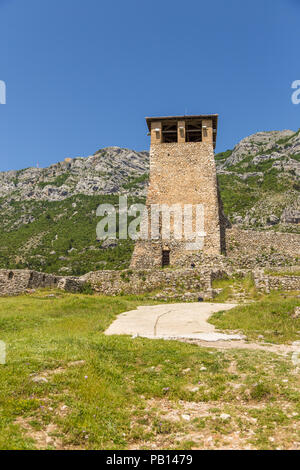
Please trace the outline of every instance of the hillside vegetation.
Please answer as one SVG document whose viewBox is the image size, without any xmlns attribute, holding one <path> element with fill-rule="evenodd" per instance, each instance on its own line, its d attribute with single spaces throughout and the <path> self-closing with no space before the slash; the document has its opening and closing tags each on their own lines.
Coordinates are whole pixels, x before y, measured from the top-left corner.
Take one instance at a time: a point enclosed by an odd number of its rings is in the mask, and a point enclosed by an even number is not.
<svg viewBox="0 0 300 470">
<path fill-rule="evenodd" d="M 0 224 L 6 227 L 0 231 L 1 236 L 0 253 L 0 268 L 20 269 L 27 268 L 50 273 L 55 273 L 80 275 L 90 271 L 104 269 L 124 269 L 129 264 L 133 248 L 133 240 L 111 240 L 103 244 L 97 240 L 96 228 L 100 218 L 96 216 L 96 210 L 99 204 L 114 204 L 117 208 L 118 196 L 109 195 L 93 196 L 78 195 L 58 201 L 12 201 L 12 209 L 9 221 L 4 219 L 1 213 Z M 20 223 L 19 221 L 25 210 L 32 218 L 32 223 Z M 135 202 L 143 202 L 143 199 L 129 198 L 128 204 Z"/>
<path fill-rule="evenodd" d="M 103 243 L 97 242 L 96 231 L 97 222 L 96 209 L 100 203 L 111 203 L 117 206 L 119 194 L 128 195 L 129 203 L 145 201 L 149 174 L 149 153 L 111 147 L 99 150 L 90 157 L 79 157 L 54 164 L 47 168 L 30 168 L 0 173 L 0 268 L 30 268 L 43 271 L 78 275 L 96 269 L 120 269 L 128 267 L 133 247 L 132 240 Z M 300 233 L 300 191 L 300 132 L 287 131 L 260 132 L 244 139 L 234 149 L 215 155 L 220 189 L 225 214 L 231 222 L 245 228 L 260 230 L 268 229 Z"/>
<path fill-rule="evenodd" d="M 274 230 L 299 232 L 300 214 L 300 132 L 283 131 L 281 132 L 262 132 L 243 139 L 234 149 L 216 155 L 216 160 L 220 190 L 225 212 L 232 223 L 237 223 L 245 228 L 263 229 L 272 227 Z"/>
</svg>

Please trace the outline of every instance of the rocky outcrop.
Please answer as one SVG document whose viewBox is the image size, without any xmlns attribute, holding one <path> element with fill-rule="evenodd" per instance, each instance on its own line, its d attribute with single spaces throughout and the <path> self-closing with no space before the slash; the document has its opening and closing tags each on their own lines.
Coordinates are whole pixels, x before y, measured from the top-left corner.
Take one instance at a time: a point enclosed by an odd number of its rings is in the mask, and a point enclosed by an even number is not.
<svg viewBox="0 0 300 470">
<path fill-rule="evenodd" d="M 7 199 L 22 200 L 32 199 L 54 201 L 61 200 L 76 194 L 83 194 L 88 195 L 121 193 L 135 195 L 145 195 L 146 189 L 146 180 L 138 181 L 139 178 L 148 173 L 149 167 L 149 158 L 147 152 L 136 152 L 132 150 L 115 147 L 110 147 L 98 151 L 94 156 L 70 158 L 65 161 L 54 164 L 47 168 L 29 168 L 17 171 L 0 172 L 0 196 Z"/>
<path fill-rule="evenodd" d="M 217 166 L 222 193 L 228 198 L 227 192 L 231 191 L 233 204 L 228 203 L 232 208 L 227 214 L 232 222 L 240 225 L 244 228 L 253 227 L 257 228 L 276 225 L 278 231 L 292 230 L 299 231 L 296 227 L 300 222 L 300 133 L 289 130 L 280 131 L 262 132 L 247 137 L 237 144 L 234 149 L 216 156 Z M 236 197 L 240 193 L 240 200 Z"/>
<path fill-rule="evenodd" d="M 300 135 L 295 135 L 295 132 L 291 130 L 284 130 L 282 131 L 259 132 L 243 139 L 235 146 L 233 151 L 226 161 L 219 164 L 219 169 L 222 170 L 233 166 L 244 160 L 249 155 L 255 157 L 252 162 L 257 163 L 266 160 L 273 159 L 275 160 L 287 154 L 286 149 L 289 148 L 289 153 L 295 154 L 300 153 Z"/>
</svg>

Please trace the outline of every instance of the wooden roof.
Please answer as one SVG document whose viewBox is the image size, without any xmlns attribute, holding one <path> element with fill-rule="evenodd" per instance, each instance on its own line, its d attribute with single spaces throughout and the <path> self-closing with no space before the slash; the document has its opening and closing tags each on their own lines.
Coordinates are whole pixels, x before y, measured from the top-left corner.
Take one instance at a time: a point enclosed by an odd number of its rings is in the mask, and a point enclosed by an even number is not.
<svg viewBox="0 0 300 470">
<path fill-rule="evenodd" d="M 216 130 L 217 126 L 218 118 L 219 114 L 212 114 L 208 115 L 191 115 L 171 116 L 161 116 L 147 117 L 145 118 L 150 132 L 151 128 L 151 122 L 156 121 L 170 120 L 174 120 L 179 121 L 179 120 L 196 119 L 208 119 L 212 118 L 213 120 L 214 127 Z"/>
<path fill-rule="evenodd" d="M 213 136 L 214 142 L 215 144 L 216 142 L 217 133 L 218 121 L 218 114 L 207 114 L 205 115 L 192 115 L 170 116 L 161 116 L 147 117 L 145 118 L 146 120 L 149 131 L 151 131 L 151 124 L 152 122 L 170 120 L 176 121 L 185 120 L 191 120 L 196 119 L 194 120 L 205 119 L 212 119 L 213 121 L 213 128 L 216 131 Z"/>
</svg>

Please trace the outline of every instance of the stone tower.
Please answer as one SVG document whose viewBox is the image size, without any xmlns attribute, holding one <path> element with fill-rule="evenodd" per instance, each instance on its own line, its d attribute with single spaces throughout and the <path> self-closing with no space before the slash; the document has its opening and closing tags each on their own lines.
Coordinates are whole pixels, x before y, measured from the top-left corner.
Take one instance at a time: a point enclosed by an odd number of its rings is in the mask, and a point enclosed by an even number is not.
<svg viewBox="0 0 300 470">
<path fill-rule="evenodd" d="M 131 264 L 132 268 L 145 268 L 160 267 L 168 265 L 175 266 L 192 266 L 206 255 L 221 255 L 223 242 L 220 201 L 218 191 L 214 154 L 217 132 L 218 115 L 198 115 L 196 116 L 150 117 L 146 118 L 151 138 L 150 157 L 150 178 L 146 206 L 148 211 L 144 215 L 148 220 L 147 236 L 136 242 Z M 192 243 L 184 237 L 183 232 L 181 237 L 174 234 L 178 223 L 178 218 L 170 211 L 170 226 L 169 237 L 162 231 L 164 216 L 160 215 L 158 220 L 159 232 L 153 235 L 149 227 L 154 216 L 151 207 L 180 207 L 183 215 L 186 207 L 194 207 L 185 220 L 189 220 L 196 236 Z M 202 226 L 199 233 L 197 222 L 200 216 Z M 198 213 L 196 207 L 200 208 Z"/>
</svg>

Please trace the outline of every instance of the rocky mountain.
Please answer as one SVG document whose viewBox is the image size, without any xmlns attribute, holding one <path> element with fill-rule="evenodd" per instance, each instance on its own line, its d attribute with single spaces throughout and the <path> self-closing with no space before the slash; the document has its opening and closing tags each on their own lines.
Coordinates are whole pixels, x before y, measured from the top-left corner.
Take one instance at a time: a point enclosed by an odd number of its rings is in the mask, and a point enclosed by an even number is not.
<svg viewBox="0 0 300 470">
<path fill-rule="evenodd" d="M 145 193 L 145 184 L 140 186 L 139 183 L 144 181 L 144 175 L 149 171 L 149 152 L 141 152 L 115 147 L 109 147 L 98 151 L 93 155 L 87 157 L 67 158 L 62 162 L 54 164 L 47 168 L 29 168 L 16 171 L 0 172 L 0 198 L 20 200 L 39 200 L 58 201 L 77 194 L 91 195 L 124 193 L 128 192 L 125 187 L 131 183 L 130 190 L 131 194 Z"/>
<path fill-rule="evenodd" d="M 273 226 L 279 230 L 299 231 L 300 215 L 300 131 L 294 132 L 290 130 L 262 132 L 247 137 L 237 144 L 234 149 L 216 155 L 217 168 L 218 176 L 225 212 L 233 223 L 237 223 L 247 228 L 260 228 Z"/>
<path fill-rule="evenodd" d="M 98 150 L 94 155 L 67 159 L 43 169 L 35 168 L 0 173 L 0 268 L 31 268 L 48 272 L 79 274 L 98 269 L 114 269 L 128 267 L 134 243 L 130 240 L 110 242 L 109 246 L 97 241 L 96 232 L 97 221 L 96 210 L 100 203 L 111 203 L 117 206 L 119 194 L 126 194 L 132 202 L 143 202 L 146 196 L 149 171 L 149 153 L 115 147 Z M 216 155 L 216 161 L 220 191 L 225 213 L 231 222 L 245 228 L 260 230 L 270 229 L 281 231 L 300 232 L 300 132 L 285 131 L 261 132 L 245 138 L 233 149 Z"/>
</svg>

